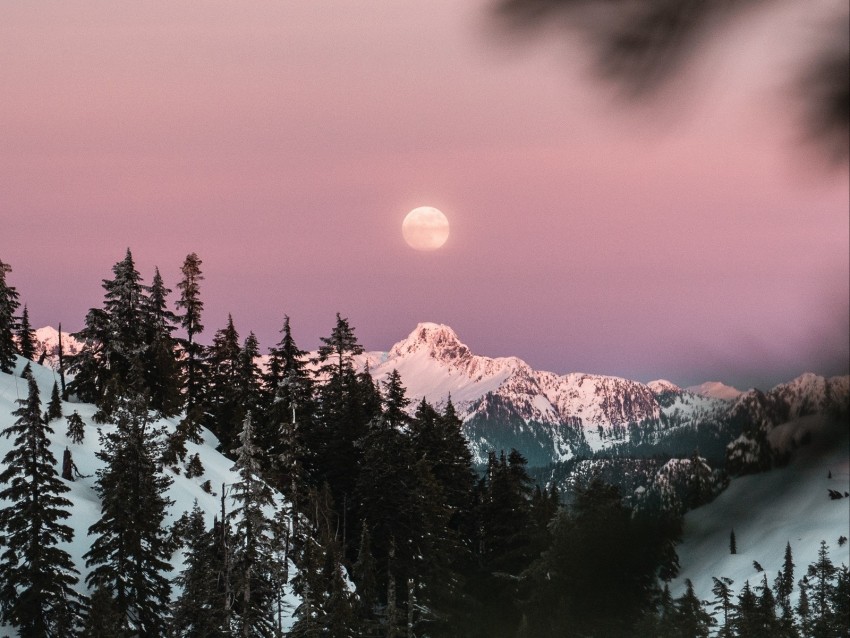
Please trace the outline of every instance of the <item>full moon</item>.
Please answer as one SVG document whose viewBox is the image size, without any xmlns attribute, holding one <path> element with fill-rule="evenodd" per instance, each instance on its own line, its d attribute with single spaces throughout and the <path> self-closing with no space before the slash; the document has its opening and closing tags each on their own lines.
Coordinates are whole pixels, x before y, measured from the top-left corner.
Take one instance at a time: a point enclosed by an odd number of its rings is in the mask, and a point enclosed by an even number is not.
<svg viewBox="0 0 850 638">
<path fill-rule="evenodd" d="M 445 215 L 438 209 L 424 205 L 415 209 L 408 213 L 402 224 L 402 232 L 405 240 L 414 250 L 429 251 L 438 249 L 445 243 L 449 235 L 449 222 Z"/>
</svg>

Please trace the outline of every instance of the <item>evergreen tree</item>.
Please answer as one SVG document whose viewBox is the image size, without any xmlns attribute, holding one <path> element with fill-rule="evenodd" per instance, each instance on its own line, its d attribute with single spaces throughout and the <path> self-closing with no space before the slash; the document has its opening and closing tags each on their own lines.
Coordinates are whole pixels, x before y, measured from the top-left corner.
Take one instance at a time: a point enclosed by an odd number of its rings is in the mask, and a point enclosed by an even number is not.
<svg viewBox="0 0 850 638">
<path fill-rule="evenodd" d="M 148 345 L 144 355 L 145 374 L 151 409 L 165 416 L 174 416 L 180 412 L 182 401 L 181 390 L 182 384 L 181 373 L 176 350 L 176 342 L 172 336 L 178 320 L 175 314 L 167 308 L 167 296 L 172 291 L 165 286 L 157 267 L 154 276 L 150 286 L 144 288 L 147 293 L 142 310 L 144 325 L 145 341 Z"/>
<path fill-rule="evenodd" d="M 842 564 L 835 572 L 836 579 L 832 590 L 833 630 L 837 636 L 846 636 L 850 635 L 850 572 L 847 566 Z"/>
<path fill-rule="evenodd" d="M 62 495 L 70 490 L 59 477 L 55 468 L 56 461 L 49 448 L 52 430 L 42 417 L 38 387 L 28 367 L 24 374 L 28 384 L 28 398 L 18 400 L 19 408 L 12 413 L 18 419 L 0 433 L 7 438 L 14 437 L 13 446 L 4 457 L 0 481 L 5 486 L 0 492 L 0 501 L 8 504 L 0 510 L 0 536 L 3 540 L 0 556 L 0 614 L 5 622 L 18 628 L 21 636 L 47 637 L 73 631 L 80 618 L 82 601 L 74 589 L 78 574 L 68 553 L 57 545 L 72 541 L 74 531 L 62 521 L 70 517 L 71 502 Z"/>
<path fill-rule="evenodd" d="M 289 317 L 285 315 L 280 342 L 270 349 L 266 373 L 263 378 L 265 395 L 270 399 L 269 406 L 259 421 L 257 429 L 257 441 L 261 448 L 267 450 L 265 473 L 277 488 L 284 492 L 293 507 L 293 525 L 297 520 L 296 512 L 303 484 L 307 450 L 304 441 L 304 424 L 309 424 L 313 416 L 312 378 L 306 367 L 306 353 L 298 348 L 292 336 Z"/>
<path fill-rule="evenodd" d="M 55 381 L 51 392 L 51 396 L 46 413 L 46 420 L 49 422 L 62 417 L 62 408 L 58 385 Z"/>
<path fill-rule="evenodd" d="M 99 587 L 94 590 L 91 597 L 89 611 L 80 638 L 116 638 L 124 635 L 124 620 L 121 613 L 117 608 L 115 600 L 109 590 L 103 587 Z"/>
<path fill-rule="evenodd" d="M 821 541 L 818 553 L 817 560 L 808 567 L 806 585 L 812 620 L 812 634 L 817 638 L 830 636 L 830 629 L 834 623 L 832 602 L 834 595 L 834 580 L 836 573 L 836 569 L 830 558 L 827 546 L 825 541 Z"/>
<path fill-rule="evenodd" d="M 79 414 L 75 411 L 66 418 L 68 425 L 66 434 L 71 441 L 78 444 L 84 440 L 85 436 L 85 426 Z"/>
<path fill-rule="evenodd" d="M 219 438 L 220 450 L 228 456 L 235 446 L 236 436 L 241 428 L 246 415 L 246 409 L 243 403 L 243 360 L 238 333 L 235 328 L 232 317 L 228 315 L 227 325 L 215 333 L 208 355 L 208 384 L 205 391 L 204 402 L 205 409 L 204 424 Z"/>
<path fill-rule="evenodd" d="M 752 590 L 747 580 L 739 596 L 732 622 L 732 626 L 736 636 L 744 636 L 756 638 L 761 636 L 761 617 L 758 598 Z"/>
<path fill-rule="evenodd" d="M 812 614 L 808 596 L 808 580 L 805 576 L 797 583 L 800 591 L 796 612 L 799 619 L 799 626 L 801 635 L 807 637 L 812 636 Z"/>
<path fill-rule="evenodd" d="M 694 592 L 693 584 L 690 579 L 686 579 L 686 592 L 676 600 L 676 623 L 679 634 L 682 638 L 708 638 L 713 619 L 704 609 L 702 603 Z"/>
<path fill-rule="evenodd" d="M 19 306 L 17 289 L 7 284 L 6 277 L 12 269 L 9 265 L 0 260 L 0 372 L 13 373 L 17 349 L 14 338 L 17 323 L 15 317 L 15 312 Z"/>
<path fill-rule="evenodd" d="M 265 511 L 274 508 L 275 504 L 272 490 L 260 477 L 260 450 L 253 441 L 252 418 L 248 413 L 239 436 L 240 446 L 235 450 L 236 460 L 232 470 L 238 473 L 239 481 L 232 487 L 232 497 L 237 504 L 227 517 L 234 522 L 235 535 L 234 562 L 234 608 L 237 614 L 237 634 L 246 638 L 250 636 L 272 636 L 274 631 L 273 597 L 274 547 L 273 531 L 270 520 Z"/>
<path fill-rule="evenodd" d="M 204 278 L 200 268 L 202 261 L 195 253 L 191 253 L 186 257 L 181 269 L 183 277 L 177 285 L 181 297 L 175 302 L 176 308 L 184 310 L 184 314 L 179 317 L 180 323 L 186 333 L 186 338 L 178 341 L 185 353 L 185 385 L 186 417 L 184 427 L 189 440 L 198 442 L 200 417 L 196 410 L 203 392 L 203 347 L 196 342 L 196 336 L 205 330 L 201 320 L 204 305 L 200 298 L 200 283 Z"/>
<path fill-rule="evenodd" d="M 183 590 L 174 607 L 173 619 L 175 635 L 185 638 L 224 638 L 231 635 L 226 623 L 225 608 L 222 585 L 223 567 L 220 542 L 216 535 L 216 529 L 207 530 L 203 514 L 196 501 L 185 528 L 186 556 L 184 571 L 176 578 L 176 582 Z"/>
<path fill-rule="evenodd" d="M 737 554 L 737 546 L 735 534 L 733 528 L 730 532 L 730 539 L 729 544 L 730 550 L 730 554 Z"/>
<path fill-rule="evenodd" d="M 241 351 L 240 386 L 242 393 L 241 403 L 246 410 L 254 414 L 260 413 L 264 406 L 262 383 L 262 374 L 257 362 L 260 357 L 259 343 L 254 333 L 250 332 L 244 343 Z"/>
<path fill-rule="evenodd" d="M 82 351 L 70 358 L 69 369 L 77 375 L 68 385 L 68 392 L 76 395 L 80 400 L 95 403 L 100 408 L 97 418 L 102 421 L 109 419 L 122 398 L 145 393 L 148 379 L 145 360 L 149 346 L 146 341 L 144 315 L 145 300 L 143 287 L 131 253 L 128 248 L 125 258 L 113 266 L 114 279 L 102 280 L 105 292 L 103 309 L 90 309 L 87 315 L 84 329 L 72 336 L 83 342 Z"/>
<path fill-rule="evenodd" d="M 172 480 L 161 473 L 156 463 L 160 455 L 162 431 L 150 428 L 148 408 L 141 397 L 121 400 L 115 411 L 115 430 L 101 435 L 102 450 L 97 455 L 106 465 L 97 472 L 96 490 L 101 499 L 101 518 L 89 528 L 89 534 L 95 536 L 90 549 L 84 556 L 87 566 L 93 568 L 85 580 L 91 588 L 104 588 L 112 593 L 115 607 L 122 619 L 122 635 L 137 635 L 141 638 L 154 638 L 166 635 L 170 585 L 165 573 L 171 571 L 170 560 L 171 549 L 163 525 L 167 507 L 171 503 L 165 494 Z"/>
<path fill-rule="evenodd" d="M 36 354 L 36 349 L 37 337 L 30 323 L 28 313 L 28 309 L 25 303 L 19 323 L 17 332 L 18 342 L 18 350 L 23 358 L 34 361 Z"/>
<path fill-rule="evenodd" d="M 714 584 L 711 590 L 715 597 L 714 602 L 715 607 L 719 607 L 723 613 L 723 621 L 719 635 L 723 638 L 730 636 L 729 617 L 734 605 L 732 601 L 732 592 L 731 587 L 734 581 L 726 577 L 717 578 L 716 576 L 712 578 Z"/>
<path fill-rule="evenodd" d="M 775 636 L 779 629 L 779 623 L 776 614 L 776 601 L 767 579 L 767 575 L 763 573 L 763 581 L 759 588 L 760 592 L 758 598 L 758 615 L 760 630 L 765 637 L 771 637 Z"/>
<path fill-rule="evenodd" d="M 363 352 L 348 321 L 337 313 L 336 324 L 330 336 L 321 338 L 322 343 L 315 359 L 318 388 L 317 422 L 308 430 L 303 430 L 306 446 L 314 452 L 308 468 L 313 485 L 328 484 L 341 521 L 344 526 L 342 537 L 343 555 L 347 555 L 347 543 L 360 531 L 353 511 L 355 488 L 357 484 L 359 468 L 363 467 L 360 460 L 361 448 L 354 444 L 365 435 L 368 423 L 372 416 L 365 412 L 363 389 L 355 370 L 354 357 Z"/>
</svg>

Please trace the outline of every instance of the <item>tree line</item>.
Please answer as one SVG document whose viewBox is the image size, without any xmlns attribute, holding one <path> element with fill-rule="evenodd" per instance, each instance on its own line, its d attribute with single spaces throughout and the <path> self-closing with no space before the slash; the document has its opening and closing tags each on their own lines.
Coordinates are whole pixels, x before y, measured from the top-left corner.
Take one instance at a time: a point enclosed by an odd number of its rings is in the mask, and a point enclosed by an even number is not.
<svg viewBox="0 0 850 638">
<path fill-rule="evenodd" d="M 146 286 L 129 250 L 103 282 L 104 304 L 88 311 L 83 329 L 74 335 L 83 347 L 60 365 L 70 376 L 63 397 L 97 405 L 96 421 L 113 425 L 101 437 L 95 489 L 100 500 L 100 518 L 90 527 L 84 588 L 78 569 L 61 545 L 72 538 L 67 480 L 59 478 L 48 440 L 62 412 L 57 386 L 45 412 L 31 371 L 25 370 L 29 396 L 19 400 L 15 423 L 0 434 L 15 438 L 0 475 L 0 617 L 24 636 L 335 636 L 481 636 L 645 636 L 648 629 L 685 637 L 689 610 L 704 620 L 704 608 L 687 597 L 673 601 L 661 583 L 678 574 L 675 544 L 681 536 L 681 516 L 646 507 L 633 512 L 616 487 L 595 479 L 581 488 L 568 508 L 560 504 L 557 490 L 533 484 L 521 451 L 491 451 L 485 471 L 477 474 L 454 405 L 411 404 L 397 370 L 379 384 L 356 363 L 363 350 L 349 321 L 337 313 L 334 327 L 312 358 L 295 344 L 288 317 L 283 317 L 280 341 L 269 349 L 267 366 L 259 367 L 260 346 L 252 332 L 242 340 L 231 316 L 206 347 L 197 340 L 203 332 L 202 261 L 194 253 L 185 257 L 173 307 L 158 269 Z M 198 506 L 166 527 L 170 471 L 203 477 L 202 459 L 187 453 L 186 442 L 201 440 L 202 428 L 211 430 L 239 478 L 222 493 L 222 510 L 210 525 Z M 18 317 L 17 291 L 5 281 L 9 268 L 0 261 L 0 370 L 12 372 L 17 356 L 36 358 L 26 310 Z M 68 416 L 68 436 L 80 441 L 86 434 L 77 413 Z M 288 591 L 300 601 L 295 609 L 284 608 Z M 174 575 L 173 563 L 182 556 L 183 569 Z M 287 616 L 295 622 L 285 634 Z"/>
</svg>

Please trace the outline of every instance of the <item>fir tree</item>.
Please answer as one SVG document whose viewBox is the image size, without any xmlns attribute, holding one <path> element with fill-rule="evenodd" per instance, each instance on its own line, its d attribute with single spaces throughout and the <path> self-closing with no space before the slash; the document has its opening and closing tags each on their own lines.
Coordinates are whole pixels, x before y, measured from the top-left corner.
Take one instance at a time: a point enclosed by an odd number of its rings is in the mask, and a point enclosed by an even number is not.
<svg viewBox="0 0 850 638">
<path fill-rule="evenodd" d="M 18 401 L 19 408 L 12 413 L 18 419 L 0 433 L 7 438 L 14 437 L 13 446 L 4 457 L 0 481 L 5 486 L 0 492 L 0 501 L 9 504 L 0 510 L 0 535 L 3 539 L 0 562 L 0 610 L 4 621 L 18 628 L 21 636 L 50 636 L 73 631 L 79 620 L 82 607 L 81 599 L 74 589 L 78 574 L 68 553 L 56 545 L 72 541 L 73 529 L 61 522 L 70 517 L 71 502 L 62 495 L 70 490 L 59 477 L 55 468 L 56 461 L 49 449 L 49 437 L 54 432 L 42 417 L 38 387 L 27 366 L 28 397 Z"/>
<path fill-rule="evenodd" d="M 30 323 L 28 313 L 28 309 L 25 303 L 18 326 L 17 336 L 18 338 L 18 350 L 23 358 L 34 361 L 36 354 L 36 349 L 37 337 Z"/>
<path fill-rule="evenodd" d="M 124 619 L 116 604 L 115 599 L 108 589 L 99 586 L 93 592 L 90 601 L 89 611 L 80 638 L 116 638 L 127 635 L 124 629 Z"/>
<path fill-rule="evenodd" d="M 766 636 L 774 636 L 780 628 L 775 609 L 776 601 L 767 579 L 767 575 L 763 573 L 763 581 L 759 588 L 760 592 L 758 598 L 758 617 L 762 633 Z"/>
<path fill-rule="evenodd" d="M 312 379 L 306 368 L 305 352 L 298 348 L 292 336 L 289 317 L 285 315 L 280 342 L 270 349 L 266 373 L 263 378 L 265 394 L 271 399 L 270 406 L 258 423 L 257 434 L 258 444 L 267 451 L 265 473 L 276 487 L 284 492 L 293 506 L 293 523 L 298 518 L 295 514 L 304 477 L 306 448 L 303 435 L 303 427 L 311 421 L 313 412 Z"/>
<path fill-rule="evenodd" d="M 834 624 L 832 602 L 834 591 L 834 580 L 836 573 L 836 569 L 830 558 L 827 546 L 825 541 L 821 541 L 816 561 L 809 566 L 807 572 L 807 580 L 808 598 L 812 614 L 812 630 L 815 637 L 829 636 L 830 627 Z"/>
<path fill-rule="evenodd" d="M 143 355 L 147 388 L 151 408 L 164 416 L 175 416 L 180 410 L 182 402 L 181 390 L 182 384 L 181 373 L 176 351 L 176 342 L 171 334 L 176 328 L 177 316 L 167 308 L 167 296 L 172 291 L 165 287 L 158 268 L 156 267 L 151 285 L 144 288 L 148 295 L 143 299 L 142 318 L 144 325 L 144 339 L 148 346 Z"/>
<path fill-rule="evenodd" d="M 796 612 L 799 619 L 799 625 L 801 634 L 807 637 L 812 635 L 812 627 L 813 621 L 811 608 L 809 602 L 808 592 L 809 588 L 807 577 L 804 576 L 798 583 L 800 591 Z"/>
<path fill-rule="evenodd" d="M 73 443 L 79 444 L 85 439 L 85 426 L 83 421 L 79 414 L 75 411 L 66 418 L 68 425 L 66 434 Z"/>
<path fill-rule="evenodd" d="M 148 347 L 144 330 L 144 290 L 131 253 L 128 248 L 125 258 L 113 266 L 114 279 L 102 280 L 105 292 L 103 309 L 90 309 L 85 320 L 85 327 L 73 336 L 84 343 L 79 353 L 70 358 L 69 369 L 77 375 L 68 385 L 68 392 L 76 395 L 81 400 L 94 403 L 100 408 L 96 418 L 102 421 L 109 419 L 121 399 L 145 392 L 148 380 L 145 361 Z"/>
<path fill-rule="evenodd" d="M 720 608 L 723 613 L 723 621 L 719 636 L 724 638 L 730 635 L 729 620 L 729 616 L 734 606 L 732 599 L 732 592 L 731 587 L 735 581 L 726 577 L 716 578 L 712 578 L 714 584 L 712 588 L 712 592 L 715 597 L 714 602 L 715 606 Z"/>
<path fill-rule="evenodd" d="M 205 392 L 204 401 L 205 408 L 204 423 L 219 439 L 221 452 L 229 455 L 235 444 L 236 436 L 240 429 L 246 415 L 246 410 L 242 400 L 244 396 L 243 385 L 243 359 L 238 336 L 232 317 L 228 315 L 227 325 L 215 333 L 208 355 L 208 384 Z"/>
<path fill-rule="evenodd" d="M 198 453 L 196 453 L 190 457 L 186 467 L 186 478 L 192 478 L 204 475 L 205 469 Z"/>
<path fill-rule="evenodd" d="M 0 372 L 13 373 L 17 349 L 14 338 L 17 323 L 15 317 L 15 312 L 19 306 L 17 289 L 7 284 L 6 277 L 12 267 L 0 260 Z"/>
<path fill-rule="evenodd" d="M 178 341 L 185 353 L 186 418 L 184 426 L 188 439 L 199 443 L 199 431 L 200 415 L 195 411 L 202 397 L 203 381 L 203 347 L 196 342 L 196 336 L 205 330 L 201 320 L 204 305 L 200 298 L 200 283 L 204 278 L 200 268 L 202 261 L 195 253 L 191 253 L 186 257 L 181 269 L 183 278 L 177 285 L 181 297 L 175 302 L 176 308 L 184 310 L 184 314 L 179 317 L 180 323 L 186 333 L 186 338 Z"/>
<path fill-rule="evenodd" d="M 733 528 L 730 533 L 730 538 L 729 542 L 730 554 L 737 554 L 737 546 L 735 534 Z"/>
<path fill-rule="evenodd" d="M 183 590 L 174 607 L 173 620 L 177 635 L 186 638 L 224 638 L 231 635 L 226 623 L 225 606 L 222 587 L 223 565 L 220 542 L 216 535 L 216 529 L 207 530 L 203 514 L 196 501 L 189 515 L 184 535 L 186 544 L 186 557 L 184 571 L 176 578 L 176 582 Z"/>
<path fill-rule="evenodd" d="M 148 408 L 140 397 L 122 400 L 115 412 L 115 430 L 101 436 L 102 449 L 97 455 L 106 465 L 97 473 L 96 490 L 101 499 L 101 518 L 89 528 L 89 534 L 95 536 L 90 549 L 84 556 L 88 567 L 92 569 L 85 581 L 92 588 L 104 588 L 113 593 L 115 608 L 122 617 L 122 631 L 147 638 L 166 635 L 170 585 L 165 573 L 171 571 L 170 560 L 171 550 L 163 524 L 169 501 L 165 493 L 172 481 L 158 470 L 162 431 L 150 428 Z"/>
<path fill-rule="evenodd" d="M 682 636 L 690 638 L 708 638 L 713 619 L 704 609 L 701 602 L 694 592 L 693 584 L 690 579 L 686 579 L 686 592 L 676 600 L 676 625 Z"/>
<path fill-rule="evenodd" d="M 323 337 L 315 361 L 317 379 L 321 382 L 318 388 L 318 422 L 303 430 L 306 446 L 313 451 L 309 471 L 313 485 L 328 484 L 341 521 L 344 526 L 342 536 L 343 554 L 347 554 L 347 543 L 360 531 L 353 510 L 355 488 L 357 484 L 359 469 L 364 466 L 360 461 L 361 448 L 354 444 L 365 435 L 368 422 L 373 417 L 363 409 L 370 401 L 364 399 L 363 388 L 355 371 L 354 357 L 363 352 L 348 321 L 337 313 L 337 321 L 330 337 Z"/>
<path fill-rule="evenodd" d="M 239 436 L 240 446 L 235 450 L 236 460 L 232 470 L 238 473 L 239 481 L 232 486 L 232 497 L 238 505 L 227 515 L 234 523 L 235 538 L 234 561 L 234 591 L 239 636 L 273 636 L 274 628 L 272 605 L 274 589 L 272 583 L 274 568 L 274 542 L 271 521 L 264 511 L 275 508 L 275 504 L 272 490 L 260 477 L 260 450 L 253 441 L 252 418 L 248 413 Z"/>
<path fill-rule="evenodd" d="M 732 622 L 732 626 L 737 636 L 759 636 L 761 631 L 760 614 L 758 598 L 752 590 L 747 580 L 739 595 L 734 616 Z"/>
<path fill-rule="evenodd" d="M 54 382 L 51 394 L 51 398 L 46 412 L 45 417 L 48 422 L 62 417 L 62 409 L 60 396 L 57 382 Z"/>
</svg>

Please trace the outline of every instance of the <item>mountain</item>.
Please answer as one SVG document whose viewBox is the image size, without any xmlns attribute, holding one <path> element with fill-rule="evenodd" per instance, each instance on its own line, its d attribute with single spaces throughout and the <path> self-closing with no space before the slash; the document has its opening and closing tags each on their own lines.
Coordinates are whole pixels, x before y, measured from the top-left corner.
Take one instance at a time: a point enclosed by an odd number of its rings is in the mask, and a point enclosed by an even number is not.
<svg viewBox="0 0 850 638">
<path fill-rule="evenodd" d="M 491 358 L 474 354 L 448 325 L 420 322 L 411 333 L 386 352 L 370 352 L 360 356 L 360 366 L 367 366 L 376 380 L 383 380 L 393 369 L 398 370 L 412 400 L 411 411 L 422 398 L 440 409 L 450 398 L 464 422 L 464 428 L 477 463 L 486 463 L 488 451 L 515 448 L 525 454 L 530 466 L 543 466 L 607 450 L 649 456 L 663 452 L 673 456 L 688 456 L 695 448 L 718 464 L 725 457 L 727 444 L 741 434 L 746 423 L 756 421 L 771 429 L 792 418 L 827 411 L 847 403 L 850 392 L 850 376 L 827 379 L 808 373 L 765 394 L 755 390 L 743 393 L 715 381 L 692 389 L 683 389 L 664 379 L 645 384 L 617 377 L 579 373 L 559 374 L 535 370 L 517 357 Z"/>
<path fill-rule="evenodd" d="M 742 394 L 742 391 L 730 386 L 724 384 L 718 381 L 709 381 L 698 385 L 685 388 L 688 392 L 705 397 L 729 400 L 733 400 Z"/>
</svg>

